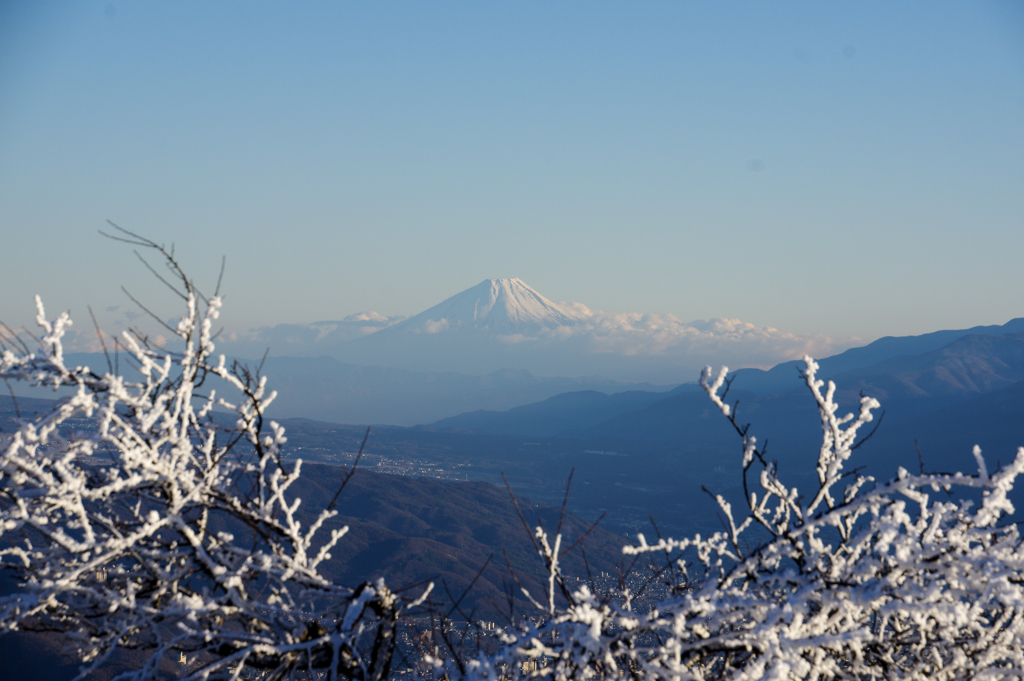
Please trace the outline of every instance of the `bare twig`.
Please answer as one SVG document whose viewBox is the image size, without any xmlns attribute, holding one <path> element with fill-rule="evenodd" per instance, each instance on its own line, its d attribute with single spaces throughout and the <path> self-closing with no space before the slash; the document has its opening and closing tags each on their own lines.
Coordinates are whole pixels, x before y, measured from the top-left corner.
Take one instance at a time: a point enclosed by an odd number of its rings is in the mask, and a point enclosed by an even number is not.
<svg viewBox="0 0 1024 681">
<path fill-rule="evenodd" d="M 113 366 L 101 331 L 90 304 L 87 308 L 94 325 L 98 340 L 99 340 L 105 356 L 109 371 L 113 372 Z"/>
<path fill-rule="evenodd" d="M 570 472 L 566 485 L 564 498 L 560 513 L 558 525 L 556 531 L 556 535 L 561 533 L 562 526 L 565 515 L 566 508 L 572 480 L 575 471 L 575 467 L 573 467 Z"/>
<path fill-rule="evenodd" d="M 21 414 L 16 395 L 12 387 L 7 378 L 3 378 L 4 381 L 9 391 L 13 404 L 15 410 L 16 416 L 19 420 L 21 418 Z"/>
<path fill-rule="evenodd" d="M 134 297 L 130 293 L 123 285 L 121 289 L 136 305 L 170 332 L 177 337 L 178 331 L 170 326 L 163 320 Z"/>
<path fill-rule="evenodd" d="M 533 535 L 533 532 L 525 518 L 521 510 L 516 497 L 512 491 L 510 484 L 504 473 L 502 471 L 501 475 L 512 501 L 521 521 L 536 550 L 540 553 L 540 548 L 536 540 Z"/>
<path fill-rule="evenodd" d="M 222 282 L 226 266 L 226 256 L 222 256 L 222 261 L 220 271 L 218 277 L 217 283 L 214 294 L 215 296 L 219 296 Z"/>
<path fill-rule="evenodd" d="M 850 451 L 854 451 L 860 447 L 872 437 L 877 432 L 883 421 L 886 412 L 883 410 L 879 415 L 878 419 L 871 431 L 858 442 L 854 444 L 850 447 Z"/>
<path fill-rule="evenodd" d="M 489 565 L 493 558 L 493 554 L 491 554 L 476 574 L 459 598 L 453 602 L 452 607 L 446 615 L 446 619 L 450 617 L 452 613 L 458 610 L 461 603 L 470 592 Z"/>
<path fill-rule="evenodd" d="M 136 256 L 153 275 L 155 277 L 176 295 L 182 299 L 187 301 L 188 297 L 166 280 L 148 263 L 138 251 L 132 251 Z"/>
<path fill-rule="evenodd" d="M 583 533 L 580 536 L 571 546 L 560 554 L 559 558 L 566 556 L 577 547 L 581 545 L 586 538 L 604 519 L 607 515 L 607 511 L 604 511 L 598 519 Z"/>
<path fill-rule="evenodd" d="M 367 429 L 357 455 L 350 470 L 344 479 L 338 490 L 327 507 L 328 511 L 333 510 L 337 500 L 354 474 L 356 470 L 363 453 L 365 445 L 371 431 L 371 426 L 367 426 Z"/>
</svg>

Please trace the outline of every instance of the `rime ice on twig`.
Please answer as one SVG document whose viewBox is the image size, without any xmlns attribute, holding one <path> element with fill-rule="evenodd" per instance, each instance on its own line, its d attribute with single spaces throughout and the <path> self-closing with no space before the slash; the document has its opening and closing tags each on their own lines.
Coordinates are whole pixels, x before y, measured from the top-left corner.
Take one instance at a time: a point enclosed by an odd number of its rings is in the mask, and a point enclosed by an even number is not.
<svg viewBox="0 0 1024 681">
<path fill-rule="evenodd" d="M 222 303 L 218 296 L 203 297 L 163 248 L 129 233 L 130 242 L 159 251 L 180 286 L 186 309 L 175 328 L 182 350 L 168 353 L 150 345 L 141 333 L 125 333 L 121 341 L 137 364 L 139 380 L 65 365 L 61 338 L 72 322 L 66 313 L 50 321 L 37 297 L 37 320 L 43 332 L 38 354 L 3 352 L 0 377 L 50 387 L 68 386 L 76 391 L 41 417 L 22 420 L 17 433 L 0 433 L 0 558 L 24 585 L 20 592 L 0 598 L 0 633 L 18 629 L 66 631 L 84 662 L 83 675 L 104 662 L 117 647 L 142 648 L 151 653 L 143 667 L 118 678 L 145 679 L 160 676 L 159 662 L 172 651 L 183 651 L 190 662 L 183 672 L 190 679 L 238 678 L 244 669 L 285 677 L 300 669 L 318 670 L 332 678 L 383 679 L 389 673 L 400 600 L 381 580 L 354 590 L 334 584 L 317 570 L 348 528 L 333 529 L 325 539 L 317 532 L 337 511 L 322 510 L 307 530 L 296 516 L 300 501 L 287 493 L 300 475 L 301 459 L 289 464 L 283 457 L 284 429 L 272 421 L 267 434 L 263 413 L 274 397 L 264 378 L 237 364 L 228 368 L 222 355 L 215 361 L 212 329 Z M 88 434 L 65 435 L 69 418 L 93 418 L 96 428 Z M 214 417 L 214 407 L 233 412 L 233 425 Z"/>
<path fill-rule="evenodd" d="M 673 552 L 694 558 L 708 578 L 644 613 L 634 611 L 628 592 L 613 600 L 599 599 L 585 586 L 567 596 L 569 605 L 527 626 L 506 631 L 499 653 L 466 662 L 460 670 L 436 660 L 436 675 L 475 681 L 522 678 L 667 681 L 725 679 L 893 679 L 927 681 L 969 678 L 1024 679 L 1024 554 L 1016 525 L 1001 522 L 1013 509 L 1006 495 L 1024 468 L 1024 447 L 1011 463 L 990 476 L 978 448 L 974 448 L 978 475 L 912 475 L 900 468 L 892 481 L 870 488 L 871 478 L 859 475 L 838 494 L 836 489 L 862 426 L 870 422 L 878 401 L 862 397 L 859 414 L 836 417 L 835 386 L 816 379 L 818 364 L 806 357 L 804 379 L 819 409 L 823 434 L 816 465 L 818 489 L 805 507 L 796 489 L 783 483 L 756 448 L 756 442 L 718 393 L 727 380 L 725 368 L 712 381 L 709 368 L 700 379 L 712 402 L 733 423 L 743 440 L 742 474 L 760 464 L 759 491 L 747 493 L 748 515 L 740 520 L 723 496 L 713 495 L 727 518 L 729 531 L 679 540 L 664 538 L 649 544 L 642 534 L 624 553 L 637 556 Z M 928 492 L 954 488 L 982 490 L 981 507 L 947 497 L 933 501 Z M 739 551 L 741 535 L 761 527 L 761 546 L 745 555 Z M 560 579 L 556 566 L 548 560 L 551 579 Z"/>
</svg>

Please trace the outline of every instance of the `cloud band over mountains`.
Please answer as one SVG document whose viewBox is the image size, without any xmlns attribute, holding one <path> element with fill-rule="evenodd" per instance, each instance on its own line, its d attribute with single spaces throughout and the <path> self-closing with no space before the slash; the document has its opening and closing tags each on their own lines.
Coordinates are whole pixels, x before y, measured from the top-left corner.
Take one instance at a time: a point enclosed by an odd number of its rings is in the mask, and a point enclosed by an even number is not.
<svg viewBox="0 0 1024 681">
<path fill-rule="evenodd" d="M 695 371 L 705 364 L 766 368 L 808 354 L 820 358 L 862 343 L 857 338 L 834 338 L 819 334 L 795 334 L 734 319 L 722 318 L 686 322 L 669 313 L 613 313 L 595 311 L 580 303 L 553 303 L 519 280 L 488 280 L 408 319 L 366 312 L 337 321 L 265 327 L 227 336 L 220 349 L 241 357 L 259 357 L 269 347 L 271 355 L 304 357 L 329 356 L 354 363 L 393 366 L 414 370 L 483 373 L 506 368 L 525 369 L 544 375 L 600 375 L 619 380 L 693 380 Z"/>
<path fill-rule="evenodd" d="M 713 363 L 730 361 L 737 366 L 769 366 L 808 354 L 821 357 L 861 343 L 856 337 L 839 339 L 819 334 L 794 334 L 771 327 L 760 327 L 738 319 L 719 318 L 684 322 L 671 313 L 610 313 L 590 310 L 581 304 L 572 304 L 574 310 L 580 314 L 582 321 L 576 326 L 556 330 L 553 335 L 564 337 L 585 336 L 593 352 L 619 354 L 627 356 L 640 355 L 660 356 L 687 355 L 694 357 L 706 357 Z"/>
</svg>

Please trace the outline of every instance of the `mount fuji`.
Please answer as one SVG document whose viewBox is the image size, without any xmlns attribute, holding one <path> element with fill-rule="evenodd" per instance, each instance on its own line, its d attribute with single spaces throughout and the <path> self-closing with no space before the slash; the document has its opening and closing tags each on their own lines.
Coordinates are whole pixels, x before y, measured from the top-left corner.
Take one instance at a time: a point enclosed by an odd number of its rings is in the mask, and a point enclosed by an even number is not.
<svg viewBox="0 0 1024 681">
<path fill-rule="evenodd" d="M 547 331 L 579 325 L 587 319 L 584 315 L 549 300 L 518 278 L 506 279 L 488 279 L 422 312 L 395 325 L 373 334 L 375 341 L 405 334 L 435 334 L 443 332 L 470 332 L 480 335 L 498 336 L 533 335 Z"/>
<path fill-rule="evenodd" d="M 260 357 L 269 346 L 271 357 L 330 357 L 345 363 L 433 373 L 455 372 L 480 376 L 507 369 L 551 377 L 599 377 L 628 382 L 675 383 L 694 380 L 704 364 L 767 368 L 802 355 L 825 356 L 859 343 L 854 339 L 836 339 L 814 334 L 795 334 L 727 318 L 685 322 L 670 313 L 610 313 L 592 310 L 582 303 L 553 302 L 519 279 L 487 279 L 405 320 L 368 311 L 337 321 L 261 328 L 226 340 L 224 350 L 238 357 Z"/>
<path fill-rule="evenodd" d="M 435 372 L 454 371 L 483 374 L 509 368 L 525 369 L 545 375 L 581 375 L 599 373 L 575 367 L 567 374 L 562 371 L 566 346 L 578 343 L 588 326 L 590 311 L 552 302 L 521 280 L 513 278 L 485 280 L 420 313 L 393 325 L 339 346 L 337 357 L 344 361 L 367 365 L 379 365 Z"/>
</svg>

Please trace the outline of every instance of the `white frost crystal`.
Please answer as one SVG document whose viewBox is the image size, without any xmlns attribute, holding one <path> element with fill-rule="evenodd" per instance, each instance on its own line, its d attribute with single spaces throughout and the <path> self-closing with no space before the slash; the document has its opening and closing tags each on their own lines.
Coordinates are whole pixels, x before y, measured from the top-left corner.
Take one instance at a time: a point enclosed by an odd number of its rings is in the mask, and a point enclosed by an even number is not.
<svg viewBox="0 0 1024 681">
<path fill-rule="evenodd" d="M 117 647 L 142 648 L 150 653 L 144 666 L 119 679 L 159 678 L 161 659 L 190 661 L 180 672 L 189 678 L 238 678 L 243 670 L 288 677 L 298 668 L 328 675 L 378 680 L 388 675 L 400 602 L 381 581 L 354 590 L 334 584 L 317 571 L 347 527 L 322 538 L 316 531 L 337 512 L 323 508 L 307 531 L 295 516 L 300 499 L 288 499 L 288 489 L 299 477 L 302 461 L 286 462 L 281 454 L 285 431 L 275 422 L 265 434 L 263 412 L 274 398 L 263 379 L 238 366 L 228 369 L 222 356 L 214 362 L 212 329 L 222 303 L 218 296 L 203 298 L 164 249 L 132 235 L 134 244 L 158 250 L 176 277 L 187 312 L 176 325 L 181 352 L 163 352 L 138 333 L 125 333 L 120 341 L 138 370 L 139 380 L 65 366 L 61 338 L 72 322 L 66 313 L 49 322 L 37 297 L 38 321 L 43 333 L 37 354 L 6 337 L 0 377 L 36 385 L 72 387 L 74 394 L 40 417 L 20 420 L 17 432 L 0 432 L 0 560 L 22 585 L 19 592 L 0 598 L 0 633 L 17 629 L 65 631 L 85 663 L 83 676 L 106 660 Z M 385 641 L 364 656 L 366 638 Z M 81 433 L 81 418 L 92 419 L 93 428 Z M 237 395 L 233 404 L 217 396 L 218 392 Z"/>
<path fill-rule="evenodd" d="M 695 680 L 722 679 L 891 679 L 933 681 L 974 678 L 1015 680 L 1024 677 L 1024 555 L 1016 524 L 1005 521 L 1013 509 L 1006 495 L 1024 468 L 1024 448 L 1019 449 L 1013 462 L 990 476 L 977 447 L 978 475 L 946 474 L 912 475 L 901 469 L 893 481 L 871 487 L 872 479 L 854 475 L 840 488 L 859 428 L 870 422 L 878 401 L 862 397 L 859 413 L 836 418 L 835 386 L 816 379 L 818 365 L 808 357 L 803 375 L 820 412 L 823 437 L 816 464 L 818 487 L 807 500 L 777 478 L 719 393 L 727 376 L 706 370 L 701 381 L 713 402 L 743 436 L 741 475 L 760 461 L 760 491 L 749 493 L 745 518 L 735 519 L 733 508 L 721 495 L 716 497 L 730 530 L 710 536 L 648 543 L 642 534 L 624 553 L 673 560 L 676 597 L 639 612 L 626 591 L 602 598 L 564 581 L 544 530 L 537 529 L 538 549 L 569 606 L 536 605 L 549 614 L 503 633 L 505 644 L 497 653 L 460 665 L 436 659 L 436 674 L 473 681 L 497 678 Z M 948 496 L 931 493 L 956 489 L 981 490 L 980 506 Z M 686 582 L 686 576 L 702 572 L 703 580 Z"/>
</svg>

